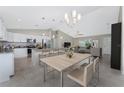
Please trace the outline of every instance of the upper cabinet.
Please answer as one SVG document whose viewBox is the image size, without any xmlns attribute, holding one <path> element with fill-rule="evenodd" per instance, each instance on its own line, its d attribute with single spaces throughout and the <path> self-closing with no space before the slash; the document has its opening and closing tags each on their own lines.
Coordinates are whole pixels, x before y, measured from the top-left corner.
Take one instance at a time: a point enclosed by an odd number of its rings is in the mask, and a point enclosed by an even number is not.
<svg viewBox="0 0 124 93">
<path fill-rule="evenodd" d="M 7 32 L 7 41 L 10 42 L 14 42 L 14 37 L 12 32 Z"/>
<path fill-rule="evenodd" d="M 7 39 L 7 32 L 5 27 L 1 20 L 0 21 L 0 41 L 6 41 Z"/>
<path fill-rule="evenodd" d="M 14 42 L 26 42 L 25 38 L 24 40 L 25 37 L 21 34 L 17 33 L 13 33 L 13 38 Z"/>
</svg>

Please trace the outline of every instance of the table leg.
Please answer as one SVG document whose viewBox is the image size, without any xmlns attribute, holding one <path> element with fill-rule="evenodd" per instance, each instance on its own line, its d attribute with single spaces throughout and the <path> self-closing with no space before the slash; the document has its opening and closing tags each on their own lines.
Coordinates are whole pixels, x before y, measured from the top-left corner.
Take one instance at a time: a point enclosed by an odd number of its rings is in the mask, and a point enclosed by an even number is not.
<svg viewBox="0 0 124 93">
<path fill-rule="evenodd" d="M 90 56 L 89 58 L 89 65 L 90 63 Z"/>
<path fill-rule="evenodd" d="M 44 62 L 44 83 L 46 80 L 46 64 Z"/>
<path fill-rule="evenodd" d="M 61 78 L 60 85 L 62 88 L 63 86 L 63 72 L 60 72 L 61 76 L 61 77 L 60 80 Z"/>
</svg>

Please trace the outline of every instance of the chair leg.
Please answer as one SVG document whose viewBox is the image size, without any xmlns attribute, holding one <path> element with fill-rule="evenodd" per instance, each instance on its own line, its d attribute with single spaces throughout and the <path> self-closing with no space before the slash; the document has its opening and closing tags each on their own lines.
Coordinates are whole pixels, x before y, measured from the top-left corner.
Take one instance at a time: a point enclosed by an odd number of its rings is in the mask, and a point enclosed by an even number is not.
<svg viewBox="0 0 124 93">
<path fill-rule="evenodd" d="M 98 64 L 98 82 L 99 80 L 99 62 Z"/>
</svg>

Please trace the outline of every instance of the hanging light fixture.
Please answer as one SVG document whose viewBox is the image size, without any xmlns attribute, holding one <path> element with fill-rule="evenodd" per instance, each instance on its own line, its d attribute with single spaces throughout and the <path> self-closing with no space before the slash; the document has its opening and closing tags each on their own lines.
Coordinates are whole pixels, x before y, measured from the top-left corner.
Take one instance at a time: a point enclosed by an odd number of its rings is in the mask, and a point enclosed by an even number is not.
<svg viewBox="0 0 124 93">
<path fill-rule="evenodd" d="M 44 36 L 45 36 L 45 33 L 41 34 Z"/>
<path fill-rule="evenodd" d="M 55 35 L 53 35 L 52 38 L 55 38 Z"/>
<path fill-rule="evenodd" d="M 81 14 L 77 13 L 76 9 L 75 11 L 74 9 L 71 13 L 71 15 L 70 15 L 67 13 L 65 13 L 64 19 L 65 17 L 65 22 L 72 27 L 74 25 L 77 23 L 79 23 L 77 22 L 81 20 Z"/>
<path fill-rule="evenodd" d="M 69 23 L 69 17 L 67 13 L 65 13 L 65 20 L 68 25 Z"/>
</svg>

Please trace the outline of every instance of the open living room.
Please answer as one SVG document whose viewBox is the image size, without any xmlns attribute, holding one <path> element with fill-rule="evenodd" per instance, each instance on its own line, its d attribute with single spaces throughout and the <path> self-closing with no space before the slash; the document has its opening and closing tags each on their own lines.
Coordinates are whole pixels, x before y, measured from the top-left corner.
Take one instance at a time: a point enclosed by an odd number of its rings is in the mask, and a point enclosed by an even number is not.
<svg viewBox="0 0 124 93">
<path fill-rule="evenodd" d="M 0 6 L 0 87 L 83 87 L 124 87 L 124 69 L 122 55 L 123 53 L 121 52 L 122 48 L 122 11 L 123 7 L 119 6 Z"/>
</svg>

